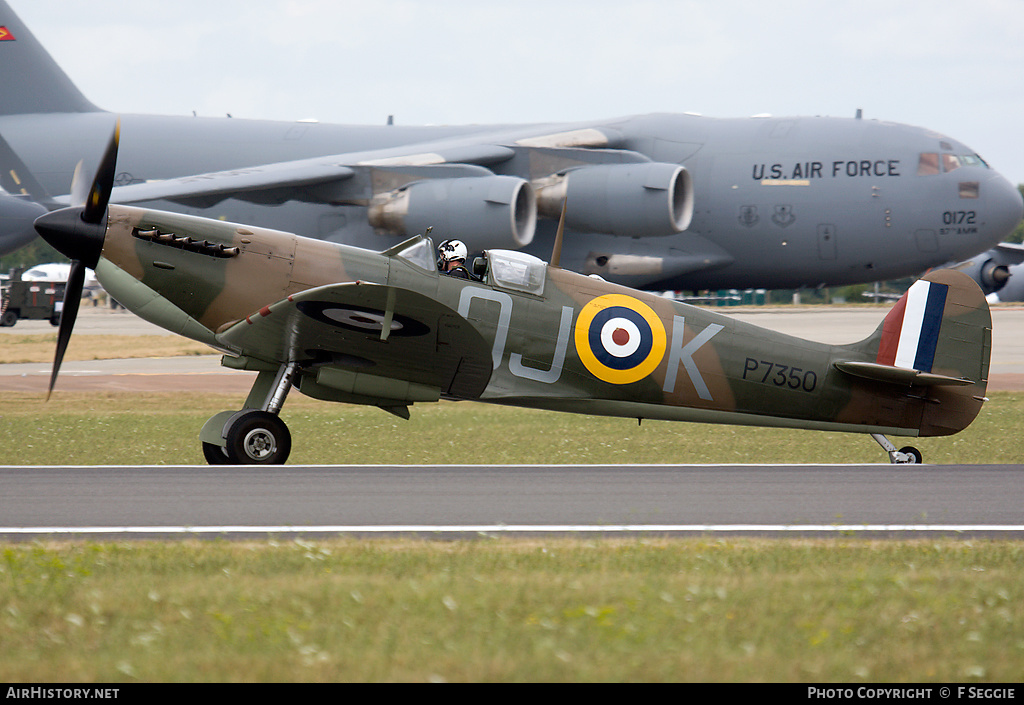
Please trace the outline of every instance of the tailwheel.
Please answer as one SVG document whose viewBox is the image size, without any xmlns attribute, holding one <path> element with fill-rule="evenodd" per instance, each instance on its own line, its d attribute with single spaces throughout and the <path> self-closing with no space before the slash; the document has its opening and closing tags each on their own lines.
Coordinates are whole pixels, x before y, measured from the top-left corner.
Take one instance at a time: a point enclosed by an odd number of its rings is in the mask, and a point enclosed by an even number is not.
<svg viewBox="0 0 1024 705">
<path fill-rule="evenodd" d="M 226 430 L 225 437 L 226 445 L 223 450 L 228 464 L 284 464 L 290 454 L 291 446 L 290 432 L 284 422 L 277 416 L 271 413 L 259 410 L 248 410 L 237 415 Z M 221 449 L 215 447 L 208 451 L 206 446 L 211 444 L 204 443 L 204 455 L 210 464 L 218 464 L 211 461 L 210 454 L 218 458 L 213 451 Z"/>
<path fill-rule="evenodd" d="M 871 436 L 887 453 L 892 464 L 921 464 L 923 461 L 923 456 L 919 450 L 911 446 L 906 446 L 898 450 L 883 434 L 871 434 Z"/>
<path fill-rule="evenodd" d="M 901 461 L 894 461 L 903 464 L 921 464 L 923 461 L 921 452 L 917 449 L 911 446 L 907 446 L 900 449 L 898 452 L 906 458 Z"/>
</svg>

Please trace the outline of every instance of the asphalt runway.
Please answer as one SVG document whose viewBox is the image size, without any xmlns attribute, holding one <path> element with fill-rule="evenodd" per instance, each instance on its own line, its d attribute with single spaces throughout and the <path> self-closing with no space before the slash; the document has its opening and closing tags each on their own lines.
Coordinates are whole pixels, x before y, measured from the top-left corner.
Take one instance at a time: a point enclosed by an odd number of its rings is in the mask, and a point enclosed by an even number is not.
<svg viewBox="0 0 1024 705">
<path fill-rule="evenodd" d="M 0 537 L 13 538 L 48 536 L 166 537 L 173 536 L 371 535 L 392 534 L 444 537 L 486 534 L 615 536 L 620 535 L 745 535 L 915 537 L 1024 537 L 1024 466 L 916 466 L 868 465 L 724 466 L 484 466 L 196 467 L 65 467 L 0 468 Z"/>
</svg>

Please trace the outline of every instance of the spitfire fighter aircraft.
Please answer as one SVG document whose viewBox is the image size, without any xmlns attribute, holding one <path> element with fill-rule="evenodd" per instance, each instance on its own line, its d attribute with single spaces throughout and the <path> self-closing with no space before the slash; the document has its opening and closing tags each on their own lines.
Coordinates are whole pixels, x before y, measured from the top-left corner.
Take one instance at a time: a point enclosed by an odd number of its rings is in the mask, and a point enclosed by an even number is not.
<svg viewBox="0 0 1024 705">
<path fill-rule="evenodd" d="M 898 451 L 883 434 L 927 436 L 955 434 L 972 422 L 985 400 L 991 341 L 991 317 L 981 290 L 963 273 L 940 269 L 914 284 L 873 335 L 858 344 L 835 346 L 800 340 L 667 299 L 559 268 L 558 239 L 550 265 L 529 254 L 494 248 L 472 263 L 475 278 L 459 279 L 438 273 L 431 239 L 419 235 L 381 253 L 256 227 L 108 203 L 116 169 L 116 132 L 84 204 L 42 215 L 34 225 L 46 240 L 73 260 L 50 387 L 52 391 L 74 322 L 86 267 L 92 268 L 109 294 L 144 319 L 222 351 L 224 366 L 259 372 L 242 410 L 215 414 L 199 432 L 205 457 L 212 465 L 285 463 L 291 447 L 290 433 L 278 414 L 290 389 L 327 401 L 374 405 L 406 419 L 412 404 L 445 398 L 619 417 L 786 427 L 872 434 L 895 462 L 922 462 L 920 453 L 909 446 Z"/>
<path fill-rule="evenodd" d="M 962 142 L 919 127 L 852 117 L 779 117 L 721 118 L 663 113 L 565 123 L 453 126 L 345 125 L 182 116 L 124 115 L 125 141 L 111 202 L 253 224 L 374 250 L 387 250 L 432 225 L 447 238 L 463 239 L 472 252 L 506 248 L 545 258 L 551 252 L 563 203 L 565 231 L 561 264 L 571 270 L 642 289 L 794 288 L 857 283 L 911 276 L 932 267 L 973 256 L 1006 238 L 1022 217 L 1019 191 Z M 109 136 L 114 117 L 88 101 L 5 2 L 0 2 L 0 186 L 11 195 L 0 195 L 0 251 L 23 244 L 37 214 L 60 205 L 78 161 Z"/>
</svg>

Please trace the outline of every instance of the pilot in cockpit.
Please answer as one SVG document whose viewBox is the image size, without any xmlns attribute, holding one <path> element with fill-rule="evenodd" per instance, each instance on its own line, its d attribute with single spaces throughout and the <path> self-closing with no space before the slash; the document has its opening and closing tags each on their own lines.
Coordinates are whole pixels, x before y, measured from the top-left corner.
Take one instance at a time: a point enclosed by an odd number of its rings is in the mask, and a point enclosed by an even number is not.
<svg viewBox="0 0 1024 705">
<path fill-rule="evenodd" d="M 467 246 L 462 241 L 455 239 L 443 241 L 438 247 L 438 257 L 437 264 L 439 271 L 450 276 L 467 279 L 472 278 L 465 264 L 468 254 Z"/>
</svg>

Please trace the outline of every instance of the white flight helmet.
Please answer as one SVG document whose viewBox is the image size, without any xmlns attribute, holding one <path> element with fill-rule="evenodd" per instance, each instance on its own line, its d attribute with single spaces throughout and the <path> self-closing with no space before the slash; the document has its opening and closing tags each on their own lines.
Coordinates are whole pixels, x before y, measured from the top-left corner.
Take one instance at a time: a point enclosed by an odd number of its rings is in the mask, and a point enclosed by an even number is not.
<svg viewBox="0 0 1024 705">
<path fill-rule="evenodd" d="M 468 254 L 467 246 L 462 241 L 455 239 L 443 241 L 438 247 L 439 262 L 446 263 L 456 260 L 466 261 Z"/>
</svg>

